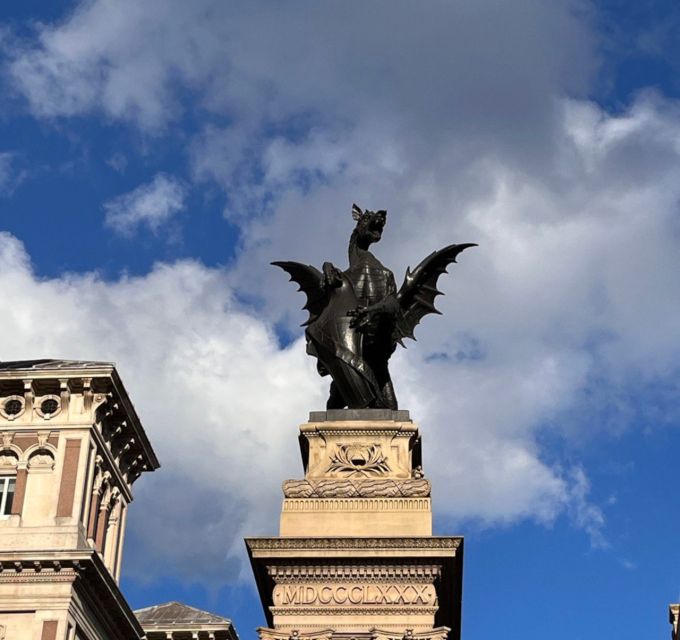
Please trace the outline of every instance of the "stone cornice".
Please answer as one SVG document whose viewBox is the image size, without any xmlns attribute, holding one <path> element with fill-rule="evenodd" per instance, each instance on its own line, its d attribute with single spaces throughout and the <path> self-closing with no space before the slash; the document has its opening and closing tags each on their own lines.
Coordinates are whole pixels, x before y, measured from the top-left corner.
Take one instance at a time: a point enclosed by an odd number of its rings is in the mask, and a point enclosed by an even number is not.
<svg viewBox="0 0 680 640">
<path fill-rule="evenodd" d="M 77 551 L 38 551 L 0 552 L 0 566 L 2 570 L 0 582 L 39 582 L 50 581 L 73 581 L 74 587 L 78 589 L 96 605 L 95 610 L 103 612 L 117 620 L 117 624 L 135 633 L 137 637 L 142 637 L 143 631 L 117 584 L 96 550 L 81 550 Z"/>
<path fill-rule="evenodd" d="M 246 538 L 246 543 L 252 551 L 285 550 L 322 550 L 326 551 L 341 550 L 405 550 L 456 550 L 462 545 L 463 537 L 381 537 L 377 538 L 355 537 L 319 538 L 292 537 L 288 538 L 279 537 L 273 538 Z"/>
<path fill-rule="evenodd" d="M 135 434 L 137 443 L 142 450 L 150 470 L 154 470 L 160 467 L 160 463 L 143 428 L 140 420 L 117 371 L 114 366 L 111 376 L 114 387 L 123 406 L 126 415 L 131 421 L 131 425 Z"/>
<path fill-rule="evenodd" d="M 62 408 L 68 404 L 68 398 L 74 386 L 85 396 L 85 410 L 81 417 L 71 415 L 69 420 L 64 420 L 64 411 L 55 414 L 46 425 L 38 424 L 43 419 L 39 413 L 39 407 L 27 406 L 25 414 L 16 420 L 16 424 L 33 423 L 31 412 L 37 412 L 37 428 L 64 428 L 73 424 L 90 423 L 95 422 L 92 412 L 107 395 L 111 396 L 110 401 L 118 405 L 137 449 L 143 457 L 148 470 L 154 470 L 160 465 L 131 400 L 113 363 L 54 361 L 40 361 L 37 365 L 32 360 L 4 370 L 0 362 L 0 381 L 13 381 L 22 382 L 24 386 L 24 394 L 34 395 L 31 391 L 36 382 L 53 381 L 61 387 L 62 401 Z M 60 399 L 56 394 L 54 399 Z"/>
</svg>

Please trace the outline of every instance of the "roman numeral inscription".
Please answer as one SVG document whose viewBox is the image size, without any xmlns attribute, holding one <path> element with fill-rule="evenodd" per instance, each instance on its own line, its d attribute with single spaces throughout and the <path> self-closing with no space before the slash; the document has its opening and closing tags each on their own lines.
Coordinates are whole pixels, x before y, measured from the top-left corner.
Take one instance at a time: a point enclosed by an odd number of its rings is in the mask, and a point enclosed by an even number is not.
<svg viewBox="0 0 680 640">
<path fill-rule="evenodd" d="M 320 585 L 280 584 L 274 588 L 274 606 L 285 606 L 316 605 L 324 606 L 347 605 L 400 605 L 433 606 L 437 604 L 436 592 L 433 585 L 363 584 Z"/>
</svg>

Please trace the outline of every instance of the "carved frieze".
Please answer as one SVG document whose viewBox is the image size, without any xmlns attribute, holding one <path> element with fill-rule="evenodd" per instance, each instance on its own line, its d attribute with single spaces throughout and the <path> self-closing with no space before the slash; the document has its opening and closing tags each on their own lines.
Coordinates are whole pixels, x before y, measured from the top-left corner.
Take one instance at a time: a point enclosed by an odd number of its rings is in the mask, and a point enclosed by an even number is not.
<svg viewBox="0 0 680 640">
<path fill-rule="evenodd" d="M 286 498 L 309 498 L 370 497 L 429 497 L 431 493 L 431 485 L 429 481 L 422 478 L 401 479 L 381 478 L 377 479 L 359 478 L 348 478 L 346 479 L 303 480 L 286 480 L 283 484 L 283 493 Z"/>
<path fill-rule="evenodd" d="M 277 584 L 288 582 L 298 582 L 302 580 L 310 582 L 317 581 L 322 583 L 344 581 L 356 581 L 360 579 L 365 583 L 380 581 L 385 582 L 396 581 L 419 582 L 433 582 L 441 577 L 441 564 L 424 564 L 419 562 L 411 564 L 406 563 L 402 564 L 385 563 L 381 564 L 335 564 L 331 565 L 321 564 L 308 565 L 304 564 L 273 564 L 267 566 L 267 572 Z"/>
</svg>

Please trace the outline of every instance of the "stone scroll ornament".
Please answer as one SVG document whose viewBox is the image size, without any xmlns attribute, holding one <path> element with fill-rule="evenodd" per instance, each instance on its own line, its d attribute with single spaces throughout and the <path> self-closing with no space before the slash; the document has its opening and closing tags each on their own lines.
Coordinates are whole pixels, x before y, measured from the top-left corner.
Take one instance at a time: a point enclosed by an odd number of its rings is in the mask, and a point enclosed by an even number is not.
<svg viewBox="0 0 680 640">
<path fill-rule="evenodd" d="M 288 261 L 278 261 L 271 263 L 283 269 L 307 296 L 305 307 L 310 316 L 304 324 L 308 353 L 317 359 L 317 369 L 321 376 L 331 375 L 332 380 L 326 409 L 399 408 L 387 364 L 398 343 L 402 345 L 404 337 L 414 339 L 414 329 L 426 314 L 440 314 L 434 304 L 436 296 L 442 293 L 436 288 L 439 277 L 463 250 L 477 244 L 452 244 L 430 254 L 412 271 L 408 268 L 402 287 L 397 290 L 394 275 L 369 250 L 370 245 L 381 239 L 388 212 L 363 210 L 355 204 L 351 209 L 356 225 L 349 240 L 349 268 L 343 272 L 329 262 L 324 263 L 321 271 L 310 265 Z"/>
<path fill-rule="evenodd" d="M 423 498 L 431 496 L 431 483 L 425 479 L 385 479 L 325 479 L 313 481 L 307 480 L 286 480 L 283 484 L 283 493 L 286 498 L 339 498 L 360 497 L 364 498 L 385 497 L 396 497 Z"/>
</svg>

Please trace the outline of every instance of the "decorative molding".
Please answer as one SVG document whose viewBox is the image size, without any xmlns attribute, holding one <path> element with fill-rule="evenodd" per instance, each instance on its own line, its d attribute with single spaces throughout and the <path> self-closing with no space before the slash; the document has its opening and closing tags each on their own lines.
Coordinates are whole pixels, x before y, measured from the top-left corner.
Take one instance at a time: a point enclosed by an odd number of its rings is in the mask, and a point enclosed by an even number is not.
<svg viewBox="0 0 680 640">
<path fill-rule="evenodd" d="M 48 441 L 50 435 L 50 431 L 46 430 L 42 430 L 37 432 L 37 439 L 38 449 L 43 450 L 47 447 Z"/>
<path fill-rule="evenodd" d="M 39 449 L 29 457 L 27 468 L 31 471 L 41 470 L 44 471 L 53 471 L 55 464 L 55 459 L 51 452 L 46 449 Z"/>
<path fill-rule="evenodd" d="M 354 428 L 341 428 L 325 429 L 320 427 L 315 431 L 305 430 L 301 429 L 301 433 L 308 438 L 319 437 L 324 439 L 328 436 L 354 437 L 358 436 L 369 437 L 400 437 L 411 438 L 417 431 L 416 429 L 408 430 L 396 429 L 392 427 L 384 429 L 358 426 Z"/>
<path fill-rule="evenodd" d="M 50 559 L 46 560 L 32 560 L 18 561 L 9 560 L 0 561 L 0 582 L 7 581 L 13 582 L 19 579 L 29 581 L 38 579 L 45 580 L 54 580 L 58 578 L 72 579 L 74 575 L 82 570 L 82 565 L 80 561 L 76 560 L 69 561 L 55 560 Z"/>
<path fill-rule="evenodd" d="M 352 633 L 353 640 L 447 640 L 451 629 L 443 626 L 431 630 L 415 632 L 411 629 L 405 628 L 403 632 L 372 628 L 366 630 L 365 625 L 349 625 L 343 624 L 343 628 L 353 628 L 357 627 L 357 631 Z M 303 631 L 312 625 L 301 624 L 298 629 L 287 631 L 261 627 L 257 628 L 260 640 L 330 640 L 335 633 L 333 629 Z"/>
<path fill-rule="evenodd" d="M 406 629 L 404 633 L 400 634 L 389 631 L 380 630 L 375 628 L 371 630 L 371 640 L 447 640 L 449 634 L 451 630 L 447 627 L 438 627 L 429 631 L 414 632 L 413 629 Z"/>
<path fill-rule="evenodd" d="M 60 395 L 52 394 L 48 394 L 36 399 L 35 406 L 35 411 L 42 419 L 49 420 L 61 413 L 62 407 L 62 399 Z"/>
<path fill-rule="evenodd" d="M 441 566 L 437 564 L 424 564 L 419 563 L 389 564 L 367 564 L 361 563 L 349 565 L 336 564 L 332 565 L 315 564 L 311 565 L 283 564 L 275 564 L 267 565 L 267 572 L 276 583 L 308 581 L 306 582 L 351 581 L 360 579 L 369 582 L 407 580 L 413 582 L 426 582 L 431 583 L 441 577 Z"/>
<path fill-rule="evenodd" d="M 302 512 L 307 513 L 316 511 L 321 512 L 330 512 L 393 511 L 397 512 L 408 511 L 424 511 L 429 513 L 431 509 L 431 498 L 380 497 L 374 498 L 365 498 L 355 497 L 343 498 L 285 498 L 282 507 L 282 512 Z"/>
<path fill-rule="evenodd" d="M 294 538 L 247 538 L 247 543 L 252 550 L 260 551 L 269 550 L 361 550 L 368 549 L 372 550 L 387 549 L 458 549 L 462 541 L 461 537 L 405 537 L 383 538 L 348 537 L 336 538 L 309 538 L 298 537 Z"/>
<path fill-rule="evenodd" d="M 397 615 L 410 616 L 422 615 L 425 616 L 434 616 L 438 610 L 438 606 L 429 607 L 423 606 L 414 606 L 394 605 L 392 606 L 384 606 L 378 607 L 368 606 L 346 607 L 342 606 L 334 607 L 319 607 L 315 606 L 299 607 L 294 608 L 285 606 L 282 607 L 272 606 L 268 608 L 273 616 L 326 616 L 330 615 L 337 616 L 393 616 Z"/>
<path fill-rule="evenodd" d="M 325 498 L 356 497 L 429 497 L 431 493 L 431 482 L 422 478 L 400 479 L 386 479 L 349 478 L 345 479 L 303 480 L 286 480 L 283 484 L 283 493 L 286 498 Z"/>
<path fill-rule="evenodd" d="M 3 450 L 0 454 L 0 471 L 13 471 L 17 469 L 19 459 L 14 451 L 8 450 Z"/>
<path fill-rule="evenodd" d="M 18 395 L 11 395 L 4 398 L 0 404 L 0 415 L 1 415 L 8 420 L 12 421 L 23 415 L 26 409 L 26 402 L 24 396 Z"/>
<path fill-rule="evenodd" d="M 334 629 L 327 629 L 319 631 L 302 632 L 298 629 L 294 629 L 288 632 L 267 628 L 260 627 L 257 629 L 260 640 L 331 640 L 334 633 Z"/>
</svg>

